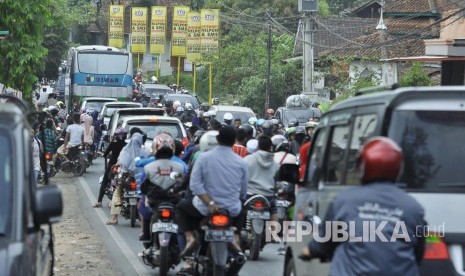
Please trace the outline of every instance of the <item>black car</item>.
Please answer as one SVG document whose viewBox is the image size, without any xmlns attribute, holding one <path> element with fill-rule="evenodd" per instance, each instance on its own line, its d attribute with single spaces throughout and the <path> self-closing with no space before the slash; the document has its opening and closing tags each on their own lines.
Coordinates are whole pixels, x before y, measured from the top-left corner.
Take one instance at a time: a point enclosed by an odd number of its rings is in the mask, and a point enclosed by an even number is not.
<svg viewBox="0 0 465 276">
<path fill-rule="evenodd" d="M 53 267 L 53 245 L 51 237 L 52 223 L 60 221 L 62 211 L 62 200 L 61 193 L 58 187 L 54 185 L 47 185 L 39 188 L 35 180 L 32 157 L 32 144 L 30 127 L 24 114 L 28 111 L 21 101 L 15 98 L 6 96 L 0 96 L 0 144 L 0 186 L 1 190 L 0 197 L 0 275 L 49 275 Z"/>
</svg>

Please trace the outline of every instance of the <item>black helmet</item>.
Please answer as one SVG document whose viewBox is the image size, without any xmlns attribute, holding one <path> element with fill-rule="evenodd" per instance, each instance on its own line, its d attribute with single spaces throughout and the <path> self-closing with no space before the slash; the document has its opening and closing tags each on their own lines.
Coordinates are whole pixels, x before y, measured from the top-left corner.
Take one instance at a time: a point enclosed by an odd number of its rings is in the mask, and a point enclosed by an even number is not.
<svg viewBox="0 0 465 276">
<path fill-rule="evenodd" d="M 240 128 L 245 130 L 247 135 L 247 136 L 252 137 L 253 137 L 254 131 L 253 127 L 248 124 L 244 124 L 240 126 Z"/>
<path fill-rule="evenodd" d="M 298 120 L 294 119 L 290 119 L 292 120 L 289 120 L 288 127 L 295 127 L 299 126 L 299 124 Z"/>
<path fill-rule="evenodd" d="M 304 134 L 305 136 L 305 128 L 301 126 L 300 126 L 296 128 L 296 132 L 295 133 L 296 135 L 300 134 Z"/>
<path fill-rule="evenodd" d="M 203 135 L 204 134 L 207 132 L 203 130 L 197 130 L 194 134 L 193 138 L 193 142 L 196 144 L 199 144 L 200 139 Z"/>
<path fill-rule="evenodd" d="M 218 105 L 219 103 L 219 99 L 217 98 L 213 98 L 212 101 L 214 105 Z"/>
</svg>

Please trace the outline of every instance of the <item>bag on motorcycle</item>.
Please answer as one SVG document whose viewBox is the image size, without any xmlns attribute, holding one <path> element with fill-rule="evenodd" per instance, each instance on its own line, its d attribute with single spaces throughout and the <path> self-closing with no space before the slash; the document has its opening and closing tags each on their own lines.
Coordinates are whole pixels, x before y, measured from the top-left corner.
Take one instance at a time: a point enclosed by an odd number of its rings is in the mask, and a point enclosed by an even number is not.
<svg viewBox="0 0 465 276">
<path fill-rule="evenodd" d="M 276 173 L 275 176 L 275 180 L 280 181 L 285 181 L 294 184 L 298 182 L 299 174 L 299 169 L 298 165 L 294 164 L 282 164 L 279 169 Z"/>
</svg>

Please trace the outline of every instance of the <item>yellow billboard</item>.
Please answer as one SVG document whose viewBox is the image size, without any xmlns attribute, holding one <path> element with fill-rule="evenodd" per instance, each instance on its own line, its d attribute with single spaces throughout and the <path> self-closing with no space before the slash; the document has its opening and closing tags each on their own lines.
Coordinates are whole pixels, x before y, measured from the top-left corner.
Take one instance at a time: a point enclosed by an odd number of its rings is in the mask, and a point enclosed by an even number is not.
<svg viewBox="0 0 465 276">
<path fill-rule="evenodd" d="M 124 5 L 110 5 L 109 10 L 109 18 L 108 45 L 111 47 L 123 48 L 124 44 Z"/>
<path fill-rule="evenodd" d="M 147 37 L 147 8 L 133 7 L 131 10 L 131 53 L 146 53 Z"/>
<path fill-rule="evenodd" d="M 164 54 L 165 52 L 166 37 L 167 15 L 167 8 L 164 6 L 153 6 L 151 13 L 151 25 L 150 48 L 150 53 L 155 54 Z"/>
<path fill-rule="evenodd" d="M 198 12 L 188 12 L 188 25 L 187 48 L 187 60 L 191 62 L 198 62 L 201 58 L 201 36 L 200 38 L 201 30 L 201 22 L 200 18 L 201 14 Z"/>
<path fill-rule="evenodd" d="M 217 55 L 219 48 L 219 9 L 201 9 L 201 50 L 202 54 L 207 55 Z"/>
<path fill-rule="evenodd" d="M 182 56 L 182 57 L 186 56 L 187 48 L 187 15 L 190 9 L 186 6 L 175 6 L 174 9 L 172 29 L 171 53 L 172 56 Z"/>
</svg>

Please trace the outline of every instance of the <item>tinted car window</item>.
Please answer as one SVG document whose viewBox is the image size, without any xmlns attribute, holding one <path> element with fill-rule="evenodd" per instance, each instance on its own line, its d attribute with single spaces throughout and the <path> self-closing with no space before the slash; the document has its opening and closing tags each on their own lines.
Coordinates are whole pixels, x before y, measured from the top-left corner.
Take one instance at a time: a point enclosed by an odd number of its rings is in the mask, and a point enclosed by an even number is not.
<svg viewBox="0 0 465 276">
<path fill-rule="evenodd" d="M 354 127 L 351 140 L 347 163 L 347 172 L 346 181 L 345 181 L 347 185 L 356 185 L 360 183 L 356 169 L 356 165 L 359 151 L 362 145 L 369 137 L 373 136 L 375 130 L 377 125 L 377 114 L 367 114 L 365 115 L 360 115 L 355 117 L 354 123 Z"/>
<path fill-rule="evenodd" d="M 103 116 L 105 117 L 109 117 L 113 115 L 116 110 L 123 108 L 133 108 L 137 106 L 130 105 L 132 106 L 126 105 L 122 105 L 120 106 L 116 106 L 106 107 Z"/>
<path fill-rule="evenodd" d="M 283 111 L 284 112 L 283 125 L 287 125 L 290 120 L 293 119 L 297 119 L 299 123 L 304 123 L 308 122 L 310 118 L 317 117 L 321 117 L 321 114 L 312 109 L 288 109 Z"/>
<path fill-rule="evenodd" d="M 11 141 L 9 137 L 5 135 L 0 134 L 0 145 L 3 145 L 0 148 L 0 187 L 1 191 L 0 196 L 0 237 L 6 234 L 10 220 L 12 200 L 13 195 L 12 194 L 13 181 L 12 168 L 12 157 L 13 155 L 11 151 Z"/>
<path fill-rule="evenodd" d="M 402 147 L 405 159 L 404 172 L 400 181 L 407 184 L 407 188 L 415 189 L 442 190 L 448 188 L 460 188 L 465 190 L 465 176 L 463 162 L 465 159 L 465 143 L 462 141 L 465 133 L 465 112 L 459 111 L 413 111 L 404 110 L 393 112 L 391 123 L 388 134 L 392 138 Z"/>
<path fill-rule="evenodd" d="M 143 132 L 147 134 L 147 138 L 153 140 L 154 137 L 163 132 L 168 133 L 174 138 L 183 139 L 183 134 L 181 128 L 179 124 L 174 122 L 148 122 L 144 123 L 140 122 L 136 122 L 132 123 L 130 121 L 126 127 L 129 134 L 130 129 L 136 127 L 140 128 Z"/>
<path fill-rule="evenodd" d="M 328 161 L 326 169 L 325 178 L 326 181 L 331 183 L 331 182 L 339 184 L 343 181 L 344 174 L 345 154 L 348 146 L 349 135 L 350 131 L 350 125 L 341 125 L 334 127 L 331 139 L 329 143 L 330 149 L 329 147 Z"/>
<path fill-rule="evenodd" d="M 172 94 L 168 94 L 164 96 L 164 101 L 170 100 L 174 102 L 176 101 L 180 101 L 182 105 L 185 105 L 186 102 L 190 102 L 195 110 L 199 108 L 199 104 L 196 98 L 193 96 L 178 94 L 180 95 Z"/>
<path fill-rule="evenodd" d="M 219 122 L 223 122 L 223 120 L 224 114 L 229 113 L 231 113 L 232 114 L 234 119 L 238 119 L 237 118 L 241 119 L 241 123 L 243 124 L 248 122 L 249 118 L 254 117 L 256 116 L 252 113 L 248 112 L 228 111 L 219 111 L 217 112 L 216 113 L 216 117 L 215 117 Z"/>
<path fill-rule="evenodd" d="M 108 102 L 102 101 L 91 101 L 86 103 L 86 109 L 91 108 L 98 111 L 99 112 L 100 112 L 104 104 Z"/>
<path fill-rule="evenodd" d="M 316 137 L 312 142 L 312 146 L 313 148 L 311 152 L 312 155 L 309 159 L 309 166 L 307 172 L 307 183 L 309 183 L 313 180 L 314 176 L 315 170 L 323 157 L 324 157 L 324 148 L 327 138 L 327 129 L 325 128 L 326 129 L 321 129 Z M 314 183 L 315 185 L 318 183 Z"/>
</svg>

